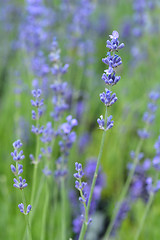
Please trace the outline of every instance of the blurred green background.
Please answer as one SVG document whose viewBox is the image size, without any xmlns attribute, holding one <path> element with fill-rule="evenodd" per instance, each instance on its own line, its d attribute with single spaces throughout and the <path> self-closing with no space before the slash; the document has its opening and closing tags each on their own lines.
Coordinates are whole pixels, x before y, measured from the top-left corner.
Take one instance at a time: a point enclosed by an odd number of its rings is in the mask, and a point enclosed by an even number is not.
<svg viewBox="0 0 160 240">
<path fill-rule="evenodd" d="M 120 33 L 120 41 L 125 43 L 125 48 L 118 53 L 124 61 L 118 72 L 121 76 L 121 81 L 112 89 L 117 93 L 118 101 L 109 111 L 115 122 L 113 129 L 107 132 L 102 160 L 102 170 L 107 174 L 107 183 L 102 195 L 103 214 L 109 219 L 113 209 L 123 187 L 127 174 L 126 166 L 130 159 L 130 151 L 135 149 L 138 143 L 137 129 L 143 127 L 142 117 L 148 102 L 148 93 L 153 89 L 160 89 L 159 83 L 160 77 L 160 46 L 159 42 L 160 36 L 160 6 L 159 1 L 155 2 L 155 8 L 145 11 L 149 24 L 142 28 L 143 33 L 141 37 L 135 37 L 132 33 L 134 22 L 134 16 L 133 1 L 120 0 L 108 1 L 91 1 L 95 6 L 90 18 L 91 27 L 85 35 L 80 36 L 80 40 L 92 40 L 95 49 L 87 55 L 80 56 L 77 50 L 68 47 L 67 43 L 71 41 L 66 33 L 68 24 L 72 19 L 67 22 L 62 18 L 63 10 L 61 6 L 64 1 L 45 0 L 44 4 L 55 12 L 59 18 L 50 30 L 50 34 L 57 37 L 61 50 L 62 62 L 66 64 L 68 56 L 72 57 L 68 73 L 64 77 L 64 81 L 68 81 L 74 91 L 71 113 L 76 117 L 76 104 L 81 95 L 84 100 L 84 109 L 82 117 L 76 130 L 77 134 L 77 140 L 71 152 L 69 161 L 70 169 L 74 172 L 74 163 L 78 161 L 84 164 L 87 158 L 98 156 L 102 133 L 98 128 L 96 120 L 105 110 L 99 99 L 99 93 L 104 91 L 105 86 L 101 78 L 105 66 L 101 60 L 107 53 L 105 46 L 108 36 L 114 29 Z M 28 136 L 24 141 L 24 153 L 26 157 L 24 163 L 24 175 L 28 183 L 28 188 L 24 191 L 28 202 L 30 198 L 33 167 L 30 163 L 29 154 L 35 152 L 35 137 L 30 131 L 32 123 L 31 116 L 32 107 L 30 103 L 31 95 L 31 83 L 35 77 L 30 67 L 31 57 L 27 52 L 13 45 L 18 42 L 20 25 L 24 15 L 26 3 L 22 1 L 7 1 L 1 0 L 0 5 L 0 107 L 0 215 L 0 239 L 23 239 L 25 227 L 25 221 L 17 206 L 22 200 L 18 190 L 13 188 L 13 175 L 9 167 L 13 163 L 10 154 L 12 150 L 12 143 L 18 138 L 23 139 L 24 134 Z M 159 227 L 160 223 L 160 194 L 157 193 L 155 200 L 144 226 L 140 240 L 156 240 L 160 239 Z M 118 239 L 132 240 L 145 208 L 144 202 L 138 200 L 121 227 Z M 155 153 L 154 144 L 160 132 L 159 129 L 160 109 L 158 109 L 155 122 L 151 129 L 152 133 L 150 138 L 144 142 L 142 149 L 146 157 L 153 158 Z M 56 212 L 55 228 L 48 221 L 52 218 L 50 208 L 48 210 L 46 239 L 59 239 L 60 230 L 59 205 Z M 39 231 L 41 227 L 41 218 L 45 193 L 43 192 L 33 222 L 33 239 L 39 239 Z M 79 155 L 78 148 L 78 141 L 80 136 L 87 131 L 90 135 L 91 139 L 84 152 Z M 26 88 L 19 96 L 15 95 L 14 91 L 19 78 Z M 72 237 L 71 220 L 71 213 L 68 213 L 68 233 Z M 20 115 L 26 122 L 25 126 L 20 127 L 17 119 Z M 139 50 L 138 58 L 133 56 L 132 50 L 135 45 Z M 41 175 L 42 163 L 40 164 L 39 173 L 39 182 Z M 128 33 L 125 29 L 126 23 L 130 24 Z M 74 179 L 71 172 L 70 177 L 74 188 Z M 77 64 L 79 58 L 83 62 L 82 66 Z M 20 108 L 15 106 L 18 97 Z M 46 120 L 44 116 L 41 123 L 44 124 Z M 94 61 L 87 61 L 91 56 Z M 57 148 L 53 155 L 57 155 Z M 150 173 L 155 175 L 154 170 Z M 19 71 L 19 76 L 15 73 Z"/>
</svg>

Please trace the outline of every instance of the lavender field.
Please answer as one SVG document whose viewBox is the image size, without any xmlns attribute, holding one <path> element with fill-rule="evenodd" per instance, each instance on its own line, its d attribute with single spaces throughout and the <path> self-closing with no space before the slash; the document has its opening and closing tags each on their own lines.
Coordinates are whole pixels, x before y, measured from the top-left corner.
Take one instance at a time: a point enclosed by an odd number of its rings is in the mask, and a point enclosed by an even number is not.
<svg viewBox="0 0 160 240">
<path fill-rule="evenodd" d="M 0 239 L 7 240 L 160 240 L 160 40 L 160 0 L 4 0 L 0 0 L 0 180 Z"/>
</svg>

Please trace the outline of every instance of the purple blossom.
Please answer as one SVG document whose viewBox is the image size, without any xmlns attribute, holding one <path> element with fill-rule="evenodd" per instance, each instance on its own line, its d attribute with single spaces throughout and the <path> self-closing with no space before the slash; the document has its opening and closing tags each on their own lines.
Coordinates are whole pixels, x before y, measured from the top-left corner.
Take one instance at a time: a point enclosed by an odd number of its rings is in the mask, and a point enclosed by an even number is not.
<svg viewBox="0 0 160 240">
<path fill-rule="evenodd" d="M 107 43 L 106 47 L 109 48 L 110 51 L 118 51 L 118 50 L 123 48 L 124 47 L 124 43 L 119 44 L 118 37 L 119 39 L 119 33 L 117 31 L 113 31 L 111 36 L 110 34 L 109 37 L 111 38 L 111 42 L 110 40 L 107 40 Z"/>
<path fill-rule="evenodd" d="M 16 163 L 16 168 L 12 163 L 11 166 L 11 170 L 16 177 L 16 178 L 12 179 L 14 180 L 14 182 L 13 186 L 21 190 L 27 187 L 29 185 L 26 183 L 26 179 L 24 179 L 20 176 L 19 175 L 23 173 L 23 165 L 18 163 L 17 165 Z M 13 160 L 18 161 L 22 160 L 26 156 L 22 155 L 23 151 L 18 152 L 19 148 L 23 147 L 22 146 L 22 144 L 20 140 L 18 140 L 13 143 L 14 150 L 15 148 L 14 153 L 11 153 Z M 32 206 L 30 205 L 29 204 L 25 213 L 24 208 L 24 207 L 23 203 L 22 203 L 18 205 L 18 206 L 21 212 L 26 215 L 27 214 L 31 211 Z"/>
<path fill-rule="evenodd" d="M 24 204 L 22 203 L 18 205 L 18 206 L 20 210 L 20 212 L 24 214 Z"/>
<path fill-rule="evenodd" d="M 75 170 L 78 172 L 74 174 L 74 176 L 77 180 L 75 182 L 75 188 L 77 188 L 79 190 L 80 194 L 79 201 L 81 201 L 81 202 L 86 204 L 86 203 L 88 199 L 88 193 L 84 190 L 87 184 L 86 182 L 81 181 L 82 177 L 83 177 L 84 173 L 82 169 L 82 165 L 80 163 L 76 162 L 75 165 Z"/>
<path fill-rule="evenodd" d="M 32 207 L 33 206 L 29 205 L 27 207 L 26 215 L 27 214 L 31 211 Z"/>
<path fill-rule="evenodd" d="M 19 175 L 23 173 L 23 165 L 22 164 L 18 164 L 18 171 L 17 171 L 15 166 L 13 165 L 11 165 L 11 170 L 14 174 L 15 176 Z"/>
<path fill-rule="evenodd" d="M 149 97 L 152 101 L 156 102 L 160 97 L 160 93 L 156 91 L 152 91 L 149 93 Z"/>
<path fill-rule="evenodd" d="M 97 123 L 99 124 L 99 128 L 105 131 L 106 131 L 112 128 L 113 126 L 114 121 L 112 121 L 112 116 L 110 115 L 107 119 L 107 123 L 105 123 L 102 115 L 101 114 L 100 118 L 97 119 Z"/>
<path fill-rule="evenodd" d="M 55 169 L 54 175 L 57 181 L 58 180 L 61 178 L 63 178 L 68 174 L 68 170 L 66 169 L 57 169 L 56 171 Z"/>
<path fill-rule="evenodd" d="M 82 195 L 79 199 L 83 204 L 80 204 L 80 212 L 79 214 L 76 210 L 75 214 L 75 217 L 73 221 L 73 231 L 78 234 L 80 231 L 83 221 L 85 221 L 85 215 L 84 211 L 85 211 L 84 207 L 82 207 L 84 204 L 85 203 L 87 204 L 91 186 L 94 173 L 96 168 L 96 164 L 97 162 L 95 158 L 93 158 L 88 160 L 85 168 L 83 173 L 82 165 L 79 163 L 75 163 L 75 168 L 77 172 L 73 175 L 76 179 L 75 184 L 75 188 L 82 192 L 83 197 Z M 95 211 L 98 203 L 100 199 L 102 188 L 106 185 L 106 181 L 105 177 L 100 168 L 98 174 L 95 187 L 93 193 L 89 215 L 93 214 Z M 83 176 L 84 177 L 86 177 L 87 181 L 87 183 L 82 181 Z M 89 217 L 88 224 L 92 221 Z M 76 209 L 78 209 L 78 206 L 76 206 Z"/>
<path fill-rule="evenodd" d="M 160 155 L 156 155 L 153 159 L 153 166 L 156 170 L 160 171 Z"/>
<path fill-rule="evenodd" d="M 150 137 L 150 135 L 146 129 L 139 129 L 137 132 L 139 137 L 143 139 L 146 139 Z"/>
<path fill-rule="evenodd" d="M 158 139 L 155 144 L 154 147 L 156 151 L 156 154 L 159 155 L 160 155 L 160 137 L 159 135 Z"/>
<path fill-rule="evenodd" d="M 43 172 L 45 176 L 49 176 L 52 175 L 52 171 L 46 166 L 42 171 Z"/>
<path fill-rule="evenodd" d="M 131 151 L 130 154 L 131 158 L 134 159 L 137 157 L 139 159 L 137 160 L 140 161 L 143 157 L 144 159 L 144 153 L 142 152 L 139 153 L 138 156 L 136 156 L 135 152 L 133 151 Z"/>
<path fill-rule="evenodd" d="M 43 133 L 44 126 L 39 127 L 41 126 L 35 127 L 37 126 L 32 125 L 32 127 L 31 131 L 37 135 L 39 135 Z"/>
<path fill-rule="evenodd" d="M 33 206 L 29 205 L 27 206 L 26 213 L 24 209 L 24 204 L 22 203 L 18 205 L 19 208 L 21 213 L 25 214 L 26 215 L 31 211 L 32 207 Z"/>
<path fill-rule="evenodd" d="M 120 56 L 119 58 L 119 56 L 115 54 L 113 57 L 110 52 L 108 54 L 107 52 L 107 57 L 102 59 L 102 60 L 107 66 L 108 64 L 110 68 L 114 68 L 117 67 L 122 64 L 122 60 Z M 113 71 L 109 72 L 107 73 L 110 74 L 113 72 Z"/>
<path fill-rule="evenodd" d="M 31 163 L 34 164 L 38 164 L 40 161 L 42 157 L 41 153 L 40 155 L 39 153 L 38 160 L 36 161 L 34 156 L 32 155 L 34 154 L 30 154 L 29 157 L 31 159 Z"/>
<path fill-rule="evenodd" d="M 116 94 L 114 92 L 111 96 L 112 91 L 111 91 L 106 88 L 106 90 L 105 88 L 106 93 L 104 92 L 100 94 L 100 100 L 108 107 L 114 104 L 117 100 Z"/>
<path fill-rule="evenodd" d="M 91 139 L 91 135 L 90 134 L 86 132 L 87 133 L 82 134 L 79 138 L 78 146 L 79 148 L 79 152 L 82 153 L 84 152 L 87 146 Z"/>
<path fill-rule="evenodd" d="M 18 149 L 22 147 L 22 144 L 20 140 L 17 140 L 17 141 L 13 143 L 14 151 L 15 152 L 11 152 L 11 156 L 12 156 L 14 161 L 20 161 L 24 159 L 25 157 L 23 154 L 23 150 L 18 151 Z"/>
<path fill-rule="evenodd" d="M 67 156 L 68 155 L 68 151 L 72 146 L 76 139 L 76 133 L 72 131 L 72 128 L 75 126 L 77 126 L 78 122 L 76 119 L 72 119 L 72 116 L 70 115 L 66 118 L 67 122 L 62 124 L 60 128 L 59 134 L 62 138 L 62 141 L 59 141 L 59 145 L 61 150 L 64 154 L 65 155 Z"/>
<path fill-rule="evenodd" d="M 26 179 L 22 179 L 22 178 L 20 175 L 18 181 L 15 177 L 14 180 L 14 184 L 12 185 L 16 188 L 19 188 L 21 190 L 28 186 L 27 182 L 26 184 Z"/>
<path fill-rule="evenodd" d="M 27 0 L 26 3 L 26 9 L 24 21 L 22 22 L 20 30 L 20 39 L 23 44 L 24 42 L 24 46 L 28 51 L 37 52 L 40 47 L 46 42 L 48 36 L 47 29 L 48 28 L 53 17 L 50 18 L 50 22 L 47 18 L 48 15 L 53 16 L 53 13 L 47 9 L 44 5 L 42 0 L 32 0 L 34 1 Z"/>
<path fill-rule="evenodd" d="M 22 147 L 22 144 L 20 140 L 18 140 L 14 142 L 13 145 L 14 149 L 18 149 Z"/>
<path fill-rule="evenodd" d="M 102 79 L 105 83 L 107 85 L 113 86 L 113 85 L 117 84 L 120 80 L 120 76 L 115 76 L 115 72 L 112 73 L 114 74 L 111 73 L 107 75 L 108 74 L 104 73 L 103 72 Z"/>
<path fill-rule="evenodd" d="M 72 131 L 73 127 L 77 126 L 78 122 L 75 118 L 74 120 L 70 114 L 66 119 L 68 121 L 62 124 L 57 132 L 57 134 L 61 137 L 61 141 L 60 139 L 59 143 L 61 153 L 61 155 L 56 162 L 56 169 L 54 173 L 55 178 L 59 181 L 60 178 L 64 177 L 68 174 L 67 165 L 67 160 L 68 162 L 67 156 L 69 155 L 69 151 L 71 148 L 76 139 L 76 133 Z"/>
<path fill-rule="evenodd" d="M 154 114 L 151 114 L 147 112 L 145 112 L 143 116 L 143 121 L 144 121 L 149 124 L 152 124 L 154 122 L 155 116 Z"/>
<path fill-rule="evenodd" d="M 32 107 L 33 106 L 37 108 L 40 108 L 42 105 L 43 107 L 44 101 L 43 99 L 39 100 L 40 96 L 41 96 L 42 92 L 39 88 L 38 90 L 32 90 L 32 94 L 35 99 L 36 100 L 31 100 Z"/>
<path fill-rule="evenodd" d="M 43 133 L 41 139 L 42 142 L 45 143 L 49 143 L 53 140 L 54 134 L 55 136 L 54 130 L 52 126 L 52 124 L 53 123 L 49 122 L 46 124 L 46 128 L 43 129 Z"/>
</svg>

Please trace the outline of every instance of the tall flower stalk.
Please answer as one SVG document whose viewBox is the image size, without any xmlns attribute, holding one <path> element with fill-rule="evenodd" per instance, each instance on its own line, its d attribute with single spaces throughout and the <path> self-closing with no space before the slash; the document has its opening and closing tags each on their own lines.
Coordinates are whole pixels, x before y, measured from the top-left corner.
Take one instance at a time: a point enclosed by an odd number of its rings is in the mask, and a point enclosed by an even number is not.
<svg viewBox="0 0 160 240">
<path fill-rule="evenodd" d="M 112 128 L 113 126 L 112 116 L 106 117 L 108 116 L 107 112 L 107 108 L 115 103 L 117 100 L 116 94 L 106 88 L 104 92 L 100 94 L 100 100 L 104 103 L 106 108 L 105 112 L 105 116 L 104 120 L 102 115 L 97 120 L 99 127 L 103 132 L 97 163 L 94 175 L 92 182 L 91 188 L 88 201 L 86 204 L 85 213 L 85 219 L 84 219 L 79 238 L 79 240 L 83 240 L 85 236 L 89 222 L 89 212 L 91 204 L 93 193 L 97 178 L 101 160 L 106 133 L 106 131 Z M 116 68 L 123 63 L 122 62 L 121 57 L 114 53 L 119 51 L 118 50 L 123 48 L 124 44 L 123 43 L 119 44 L 119 34 L 117 31 L 113 31 L 111 36 L 110 37 L 111 40 L 107 40 L 107 44 L 106 47 L 109 48 L 109 52 L 107 53 L 107 57 L 103 58 L 102 60 L 107 66 L 108 64 L 108 69 L 105 70 L 102 76 L 102 80 L 104 80 L 105 84 L 110 88 L 116 84 L 117 84 L 120 79 L 120 76 L 116 76 L 116 72 L 115 68 Z"/>
<path fill-rule="evenodd" d="M 32 93 L 34 100 L 31 100 L 31 102 L 32 106 L 36 108 L 36 111 L 32 110 L 32 118 L 35 122 L 36 120 L 36 126 L 34 125 L 32 125 L 32 132 L 36 134 L 36 142 L 35 159 L 33 155 L 30 155 L 31 160 L 34 165 L 33 179 L 33 183 L 31 195 L 31 203 L 33 204 L 34 199 L 35 195 L 36 186 L 37 172 L 37 168 L 41 155 L 39 155 L 39 154 L 40 136 L 38 135 L 42 134 L 43 130 L 43 125 L 41 128 L 39 125 L 39 120 L 43 113 L 43 110 L 42 112 L 41 108 L 43 105 L 43 99 L 40 100 L 40 95 L 41 97 L 42 92 L 39 88 L 38 90 L 33 90 Z"/>
<path fill-rule="evenodd" d="M 14 175 L 15 175 L 14 182 L 13 186 L 18 189 L 21 190 L 22 195 L 22 199 L 23 203 L 20 203 L 18 206 L 20 210 L 20 212 L 24 214 L 25 215 L 26 225 L 26 226 L 28 230 L 29 237 L 28 239 L 32 240 L 32 236 L 30 226 L 29 219 L 27 215 L 31 211 L 32 207 L 30 204 L 27 207 L 26 205 L 26 201 L 25 196 L 23 190 L 23 189 L 27 187 L 29 185 L 26 183 L 26 179 L 24 179 L 20 176 L 23 172 L 23 165 L 19 163 L 26 157 L 23 154 L 23 150 L 20 150 L 20 149 L 22 146 L 22 144 L 20 140 L 18 140 L 13 143 L 14 150 L 15 151 L 11 153 L 11 157 L 12 156 L 14 161 L 16 162 L 16 166 L 12 164 L 11 166 L 11 170 Z"/>
</svg>

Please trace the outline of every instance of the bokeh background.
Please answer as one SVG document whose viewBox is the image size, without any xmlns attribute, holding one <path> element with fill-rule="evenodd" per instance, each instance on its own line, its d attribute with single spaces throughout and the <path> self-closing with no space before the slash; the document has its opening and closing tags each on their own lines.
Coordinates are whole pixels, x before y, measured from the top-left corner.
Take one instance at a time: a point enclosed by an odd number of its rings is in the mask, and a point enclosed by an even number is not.
<svg viewBox="0 0 160 240">
<path fill-rule="evenodd" d="M 160 46 L 159 42 L 160 36 L 160 0 L 146 0 L 109 0 L 90 1 L 50 0 L 36 1 L 44 8 L 35 25 L 28 31 L 35 31 L 39 26 L 40 36 L 38 47 L 33 47 L 31 36 L 27 33 L 30 22 L 28 7 L 31 1 L 1 0 L 0 5 L 0 187 L 0 239 L 22 239 L 25 227 L 25 221 L 17 206 L 21 201 L 21 195 L 13 187 L 13 175 L 10 169 L 12 161 L 10 154 L 12 150 L 12 144 L 18 137 L 23 141 L 25 157 L 24 165 L 24 174 L 29 186 L 26 190 L 26 197 L 29 202 L 31 190 L 33 167 L 30 163 L 29 154 L 35 152 L 35 137 L 31 132 L 32 121 L 31 116 L 32 107 L 30 103 L 32 90 L 34 86 L 34 80 L 38 79 L 44 86 L 46 77 L 39 75 L 43 64 L 38 63 L 33 66 L 33 60 L 36 54 L 45 58 L 49 55 L 52 39 L 56 37 L 61 50 L 61 62 L 70 64 L 68 71 L 63 78 L 71 87 L 69 112 L 78 120 L 79 124 L 76 129 L 77 140 L 69 156 L 69 170 L 70 188 L 74 188 L 74 181 L 73 174 L 75 161 L 81 162 L 85 166 L 87 159 L 97 157 L 99 150 L 102 133 L 98 128 L 97 119 L 105 110 L 104 105 L 100 102 L 99 95 L 106 86 L 101 78 L 105 66 L 101 59 L 107 55 L 106 42 L 113 30 L 118 30 L 120 37 L 120 42 L 125 42 L 125 48 L 119 52 L 123 62 L 118 72 L 121 76 L 121 80 L 114 88 L 118 98 L 117 103 L 108 112 L 112 115 L 115 123 L 113 128 L 107 132 L 101 164 L 102 170 L 106 175 L 106 182 L 97 209 L 93 223 L 89 230 L 92 237 L 86 239 L 94 239 L 92 235 L 95 230 L 98 234 L 100 240 L 107 228 L 108 223 L 127 176 L 127 163 L 132 161 L 130 157 L 130 151 L 135 150 L 139 140 L 136 129 L 143 128 L 144 123 L 141 118 L 147 107 L 148 95 L 151 90 L 160 90 Z M 152 207 L 146 220 L 140 239 L 156 240 L 160 239 L 160 232 L 159 228 L 160 222 L 160 194 L 157 193 Z M 120 228 L 118 239 L 133 239 L 134 233 L 138 226 L 145 208 L 144 202 L 140 198 L 134 205 Z M 144 142 L 142 149 L 145 156 L 152 159 L 155 155 L 154 144 L 160 132 L 160 107 L 159 102 L 155 122 L 151 128 L 151 137 Z M 60 239 L 59 205 L 57 208 L 55 226 L 49 221 L 52 217 L 49 205 L 47 220 L 47 235 L 45 239 Z M 41 218 L 45 194 L 43 190 L 32 225 L 34 239 L 39 239 L 39 230 L 41 226 Z M 72 202 L 68 200 L 69 209 L 68 214 L 68 234 L 73 238 L 72 225 Z M 47 112 L 41 123 L 52 120 Z M 58 147 L 54 149 L 53 160 L 58 156 Z M 39 181 L 42 174 L 43 163 L 40 163 L 39 174 Z M 51 108 L 51 99 L 47 99 L 47 104 Z M 154 174 L 154 170 L 150 170 L 150 174 Z M 47 78 L 52 79 L 52 75 Z M 100 226 L 96 228 L 99 222 Z"/>
</svg>

